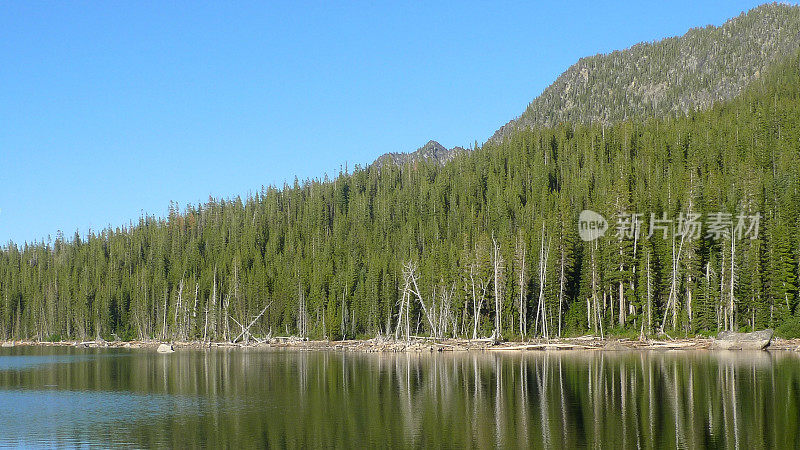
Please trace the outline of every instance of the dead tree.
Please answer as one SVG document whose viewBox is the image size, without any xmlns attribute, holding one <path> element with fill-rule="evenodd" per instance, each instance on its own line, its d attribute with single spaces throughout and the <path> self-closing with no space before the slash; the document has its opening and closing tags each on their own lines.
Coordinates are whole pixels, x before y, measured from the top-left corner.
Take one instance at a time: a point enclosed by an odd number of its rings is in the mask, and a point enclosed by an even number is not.
<svg viewBox="0 0 800 450">
<path fill-rule="evenodd" d="M 456 286 L 454 282 L 449 288 L 449 290 L 443 279 L 439 291 L 439 301 L 433 305 L 433 309 L 437 310 L 435 314 L 438 321 L 438 337 L 443 337 L 448 334 L 448 333 L 452 325 L 453 337 L 454 337 L 457 330 L 455 320 L 452 314 L 452 300 Z"/>
<path fill-rule="evenodd" d="M 308 335 L 308 321 L 306 303 L 304 293 L 300 284 L 298 284 L 298 331 L 301 338 L 306 339 Z"/>
<path fill-rule="evenodd" d="M 212 286 L 212 290 L 211 305 L 209 305 L 207 300 L 205 307 L 205 320 L 203 336 L 203 341 L 206 342 L 208 338 L 209 313 L 213 314 L 211 322 L 213 327 L 212 333 L 214 333 L 216 328 L 214 327 L 216 315 L 214 314 L 216 309 L 216 266 L 215 264 Z"/>
<path fill-rule="evenodd" d="M 566 281 L 566 247 L 562 239 L 561 245 L 560 260 L 559 289 L 558 300 L 558 337 L 561 337 L 562 333 L 562 314 L 564 306 L 563 303 Z"/>
<path fill-rule="evenodd" d="M 652 299 L 652 286 L 651 271 L 650 256 L 650 252 L 648 249 L 646 257 L 646 275 L 647 315 L 648 333 L 652 332 L 652 308 L 653 304 Z"/>
<path fill-rule="evenodd" d="M 174 323 L 176 329 L 174 333 L 180 339 L 182 334 L 183 328 L 181 325 L 183 314 L 181 313 L 182 303 L 183 278 L 179 282 L 178 297 L 174 313 Z"/>
<path fill-rule="evenodd" d="M 535 332 L 539 332 L 539 326 L 540 320 L 542 325 L 542 334 L 545 338 L 549 338 L 549 331 L 548 329 L 545 296 L 545 289 L 547 265 L 547 256 L 549 252 L 549 242 L 546 237 L 544 223 L 542 229 L 542 237 L 540 247 L 539 270 L 539 294 L 535 322 Z"/>
<path fill-rule="evenodd" d="M 407 263 L 404 268 L 404 270 L 409 278 L 410 282 L 410 292 L 415 295 L 423 309 L 423 311 L 433 335 L 438 337 L 438 330 L 436 323 L 435 311 L 430 306 L 426 304 L 424 300 L 418 285 L 418 280 L 419 276 L 417 271 L 417 267 L 416 263 Z"/>
<path fill-rule="evenodd" d="M 593 318 L 595 331 L 599 328 L 601 339 L 603 338 L 602 316 L 600 310 L 597 292 L 598 284 L 597 257 L 596 258 L 597 244 L 596 240 L 590 243 L 591 249 L 592 279 L 592 299 L 590 305 L 594 313 L 589 316 Z"/>
<path fill-rule="evenodd" d="M 167 318 L 168 310 L 167 312 L 168 302 L 168 291 L 165 285 L 164 290 L 163 314 L 162 317 L 163 321 L 161 333 L 161 339 L 164 340 L 167 338 Z"/>
<path fill-rule="evenodd" d="M 518 302 L 519 314 L 519 328 L 523 340 L 525 339 L 527 331 L 527 309 L 526 294 L 525 265 L 526 249 L 524 241 L 520 238 L 518 238 L 516 248 L 516 258 L 519 269 L 519 279 L 518 283 L 519 291 L 519 298 Z"/>
<path fill-rule="evenodd" d="M 233 343 L 237 342 L 240 338 L 244 338 L 245 344 L 249 343 L 249 339 L 251 336 L 250 329 L 267 310 L 271 306 L 272 302 L 271 302 L 266 305 L 256 317 L 245 327 L 234 318 L 232 319 L 235 323 L 241 327 L 241 333 L 234 338 L 231 342 Z"/>
<path fill-rule="evenodd" d="M 488 281 L 480 276 L 479 271 L 478 262 L 475 262 L 469 265 L 469 274 L 472 298 L 473 312 L 473 322 L 472 339 L 477 339 L 477 331 L 481 313 L 488 289 Z"/>
<path fill-rule="evenodd" d="M 625 325 L 626 317 L 626 311 L 624 293 L 624 282 L 622 274 L 623 274 L 624 270 L 623 258 L 624 252 L 621 245 L 619 251 L 620 262 L 619 269 L 620 275 L 620 279 L 618 285 L 619 293 L 619 312 L 618 323 L 621 328 Z"/>
<path fill-rule="evenodd" d="M 735 267 L 735 233 L 731 233 L 731 254 L 730 265 L 729 288 L 728 311 L 728 317 L 729 321 L 728 330 L 733 332 L 735 324 L 734 313 L 735 301 L 734 290 L 736 282 Z"/>
<path fill-rule="evenodd" d="M 667 311 L 671 310 L 672 313 L 673 329 L 675 329 L 677 325 L 677 299 L 679 272 L 680 259 L 687 233 L 683 231 L 679 247 L 676 254 L 674 233 L 672 239 L 672 271 L 669 295 L 667 304 L 660 328 L 660 332 L 663 333 L 667 317 Z"/>
<path fill-rule="evenodd" d="M 346 298 L 346 291 L 347 287 L 345 284 L 345 288 L 342 293 L 341 311 L 340 318 L 340 329 L 342 336 L 342 340 L 346 340 L 346 319 L 347 315 Z"/>
<path fill-rule="evenodd" d="M 199 283 L 196 283 L 195 288 L 194 300 L 194 304 L 191 313 L 191 320 L 190 318 L 189 311 L 187 307 L 185 313 L 185 322 L 187 325 L 186 335 L 188 339 L 190 332 L 193 336 L 196 317 L 197 305 L 198 301 L 199 291 Z"/>
<path fill-rule="evenodd" d="M 717 315 L 717 326 L 718 330 L 727 329 L 728 320 L 727 317 L 727 309 L 723 307 L 725 300 L 725 275 L 726 271 L 725 269 L 726 261 L 724 248 L 720 252 L 722 258 L 720 265 L 720 288 L 719 301 L 715 308 Z"/>
<path fill-rule="evenodd" d="M 411 296 L 410 289 L 410 281 L 404 270 L 403 276 L 404 278 L 404 284 L 402 289 L 402 293 L 400 301 L 397 325 L 395 329 L 395 340 L 398 340 L 402 332 L 406 340 L 408 340 L 410 336 L 410 321 L 409 317 L 410 297 Z"/>
<path fill-rule="evenodd" d="M 455 287 L 454 283 L 449 290 L 443 280 L 437 297 L 437 288 L 434 287 L 431 303 L 426 303 L 418 284 L 419 277 L 416 263 L 408 262 L 403 265 L 403 274 L 404 282 L 397 327 L 395 331 L 395 338 L 399 337 L 401 327 L 405 327 L 405 333 L 407 340 L 409 335 L 409 320 L 410 302 L 412 295 L 417 299 L 422 308 L 424 315 L 433 337 L 443 337 L 452 323 L 454 331 L 456 327 L 451 312 L 451 301 Z"/>
<path fill-rule="evenodd" d="M 500 247 L 493 233 L 492 235 L 493 249 L 493 256 L 492 261 L 494 277 L 495 311 L 495 321 L 494 338 L 497 340 L 502 340 L 502 287 L 501 283 L 502 277 L 502 273 L 504 268 L 502 255 L 500 253 Z"/>
</svg>

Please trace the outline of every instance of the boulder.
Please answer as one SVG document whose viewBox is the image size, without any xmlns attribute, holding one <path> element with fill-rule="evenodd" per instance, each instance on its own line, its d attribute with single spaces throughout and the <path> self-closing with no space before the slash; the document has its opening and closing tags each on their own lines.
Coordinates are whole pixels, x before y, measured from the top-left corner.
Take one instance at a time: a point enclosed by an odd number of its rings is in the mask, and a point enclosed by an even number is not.
<svg viewBox="0 0 800 450">
<path fill-rule="evenodd" d="M 763 350 L 769 346 L 773 335 L 773 330 L 768 329 L 745 333 L 725 331 L 719 332 L 711 347 L 715 349 L 740 350 Z"/>
<path fill-rule="evenodd" d="M 170 344 L 165 344 L 163 343 L 158 346 L 157 351 L 159 353 L 173 353 L 174 351 L 173 346 Z"/>
<path fill-rule="evenodd" d="M 10 348 L 14 347 L 14 342 L 12 341 L 6 341 L 8 342 L 3 342 L 1 346 L 3 348 Z"/>
</svg>

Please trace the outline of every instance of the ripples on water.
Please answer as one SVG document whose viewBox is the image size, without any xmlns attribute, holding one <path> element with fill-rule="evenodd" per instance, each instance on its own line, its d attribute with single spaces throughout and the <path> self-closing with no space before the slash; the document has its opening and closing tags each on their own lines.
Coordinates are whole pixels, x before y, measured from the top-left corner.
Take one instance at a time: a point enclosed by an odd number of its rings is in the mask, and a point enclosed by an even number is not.
<svg viewBox="0 0 800 450">
<path fill-rule="evenodd" d="M 732 448 L 796 448 L 800 443 L 800 356 L 787 352 L 564 352 L 417 354 L 368 354 L 250 350 L 181 351 L 166 356 L 143 350 L 82 350 L 67 348 L 0 348 L 0 445 L 162 446 L 388 447 L 661 448 L 727 447 Z"/>
</svg>

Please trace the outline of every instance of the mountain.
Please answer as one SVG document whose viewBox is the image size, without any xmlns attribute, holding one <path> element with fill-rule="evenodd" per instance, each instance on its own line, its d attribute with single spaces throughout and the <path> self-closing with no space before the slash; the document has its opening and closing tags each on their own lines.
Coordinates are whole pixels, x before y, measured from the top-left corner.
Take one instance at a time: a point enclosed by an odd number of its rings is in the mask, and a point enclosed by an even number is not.
<svg viewBox="0 0 800 450">
<path fill-rule="evenodd" d="M 415 335 L 472 337 L 492 335 L 513 338 L 598 333 L 692 336 L 724 330 L 774 328 L 781 337 L 800 336 L 800 253 L 800 153 L 800 59 L 796 56 L 774 67 L 735 99 L 687 116 L 611 124 L 546 127 L 516 131 L 512 138 L 474 150 L 445 165 L 424 157 L 409 171 L 392 164 L 360 168 L 330 180 L 311 180 L 281 189 L 269 187 L 245 199 L 215 200 L 180 211 L 173 208 L 167 218 L 144 217 L 133 226 L 24 246 L 10 244 L 0 250 L 0 339 L 81 340 L 101 338 L 229 341 L 237 338 L 240 323 L 251 323 L 254 336 L 271 336 L 274 331 L 320 339 Z M 636 213 L 676 224 L 689 211 L 701 215 L 703 233 L 697 239 L 657 233 L 648 238 L 648 223 L 641 223 L 640 240 L 616 238 L 613 231 L 591 243 L 579 238 L 579 213 L 588 208 L 619 228 Z M 427 153 L 442 154 L 442 147 L 431 142 Z"/>
<path fill-rule="evenodd" d="M 706 109 L 716 102 L 732 99 L 754 80 L 758 79 L 771 66 L 800 48 L 800 7 L 773 3 L 760 6 L 729 20 L 719 27 L 711 26 L 692 29 L 682 36 L 669 38 L 651 43 L 641 43 L 624 50 L 582 58 L 561 75 L 535 99 L 530 103 L 524 113 L 495 132 L 490 141 L 501 141 L 516 130 L 555 125 L 564 122 L 608 124 L 628 118 L 652 116 L 662 117 Z"/>
<path fill-rule="evenodd" d="M 599 111 L 618 111 L 624 119 L 606 126 L 591 124 L 507 127 L 508 139 L 496 139 L 473 151 L 448 150 L 433 140 L 412 154 L 386 155 L 381 162 L 327 179 L 309 180 L 282 188 L 268 187 L 245 198 L 223 199 L 171 211 L 166 218 L 144 217 L 129 226 L 20 246 L 10 243 L 0 249 L 0 339 L 52 340 L 101 338 L 228 341 L 238 339 L 238 324 L 251 323 L 253 335 L 293 334 L 318 339 L 413 335 L 512 338 L 591 334 L 692 336 L 726 330 L 773 328 L 780 337 L 800 337 L 800 152 L 800 55 L 796 46 L 791 55 L 720 47 L 699 38 L 730 62 L 730 83 L 715 84 L 703 78 L 712 107 L 700 112 L 702 95 L 686 89 L 700 68 L 676 69 L 661 91 L 682 94 L 689 113 L 671 109 L 652 120 L 627 119 L 612 95 Z M 795 18 L 798 9 L 769 4 L 720 27 L 726 45 L 745 48 L 750 41 L 781 49 L 797 38 L 774 13 Z M 581 234 L 580 216 L 588 209 L 617 229 L 588 243 Z M 733 87 L 737 75 L 751 80 L 729 101 L 712 100 Z M 743 39 L 770 25 L 779 26 L 771 39 Z M 774 62 L 743 61 L 730 55 L 761 55 L 774 54 Z M 748 77 L 738 66 L 766 67 Z M 413 170 L 405 170 L 393 163 L 413 160 Z M 619 78 L 643 71 L 618 71 Z M 708 29 L 689 32 L 702 36 Z"/>
<path fill-rule="evenodd" d="M 467 151 L 461 147 L 455 147 L 448 149 L 434 140 L 430 140 L 423 146 L 413 152 L 407 153 L 403 152 L 393 153 L 387 153 L 379 157 L 373 164 L 380 167 L 390 162 L 400 166 L 410 162 L 416 162 L 424 160 L 428 161 L 432 161 L 442 165 L 450 161 L 457 155 Z"/>
</svg>

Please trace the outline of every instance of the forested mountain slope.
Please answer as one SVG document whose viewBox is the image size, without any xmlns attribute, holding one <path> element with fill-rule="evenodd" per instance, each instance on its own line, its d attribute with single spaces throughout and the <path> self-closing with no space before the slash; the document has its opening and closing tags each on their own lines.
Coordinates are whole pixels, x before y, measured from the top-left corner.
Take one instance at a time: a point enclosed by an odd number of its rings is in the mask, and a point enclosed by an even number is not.
<svg viewBox="0 0 800 450">
<path fill-rule="evenodd" d="M 497 142 L 509 136 L 516 130 L 555 125 L 561 122 L 582 123 L 609 123 L 630 118 L 664 117 L 710 107 L 713 103 L 728 100 L 738 95 L 752 81 L 760 78 L 769 67 L 800 48 L 800 7 L 774 3 L 763 5 L 728 21 L 720 27 L 709 26 L 690 30 L 684 35 L 650 43 L 641 43 L 624 50 L 582 58 L 561 75 L 538 97 L 530 103 L 522 115 L 499 129 L 490 140 Z"/>
<path fill-rule="evenodd" d="M 800 245 L 800 61 L 796 55 L 773 68 L 733 101 L 677 118 L 624 121 L 605 127 L 577 124 L 521 130 L 445 164 L 419 161 L 412 165 L 359 168 L 334 178 L 263 190 L 251 198 L 213 201 L 171 212 L 167 218 L 145 217 L 132 226 L 35 245 L 8 245 L 0 251 L 0 339 L 27 337 L 43 339 L 100 337 L 228 340 L 267 307 L 253 327 L 254 334 L 299 334 L 319 338 L 417 334 L 508 337 L 626 330 L 651 334 L 663 329 L 672 335 L 731 329 L 776 327 L 784 337 L 800 332 L 797 291 Z M 696 212 L 707 222 L 715 212 L 732 213 L 733 219 L 716 239 L 646 236 L 651 216 L 676 218 Z M 612 231 L 590 243 L 578 238 L 578 213 L 587 208 L 604 215 L 612 226 L 629 212 L 642 213 L 645 223 L 638 239 L 618 239 Z M 756 239 L 736 235 L 737 214 L 762 215 Z"/>
</svg>

